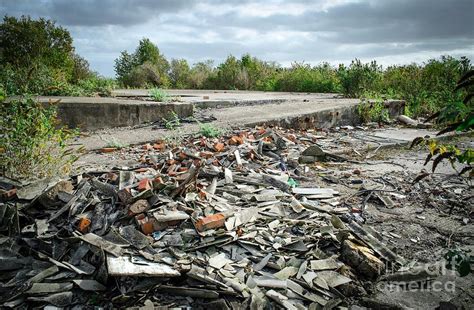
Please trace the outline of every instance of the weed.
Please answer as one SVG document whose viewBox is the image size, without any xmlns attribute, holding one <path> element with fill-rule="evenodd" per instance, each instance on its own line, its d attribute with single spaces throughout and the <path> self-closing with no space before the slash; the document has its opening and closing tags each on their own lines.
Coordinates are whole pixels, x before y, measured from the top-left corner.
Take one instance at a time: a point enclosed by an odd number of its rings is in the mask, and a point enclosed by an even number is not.
<svg viewBox="0 0 474 310">
<path fill-rule="evenodd" d="M 153 98 L 153 100 L 160 102 L 166 102 L 170 100 L 170 98 L 168 94 L 162 89 L 158 88 L 154 88 L 149 91 L 149 95 Z"/>
<path fill-rule="evenodd" d="M 181 144 L 181 143 L 183 139 L 183 135 L 176 131 L 172 131 L 170 134 L 165 136 L 164 139 L 165 142 L 167 146 L 173 147 Z"/>
<path fill-rule="evenodd" d="M 224 132 L 219 128 L 218 128 L 211 124 L 200 124 L 199 127 L 199 134 L 202 136 L 209 138 L 215 138 L 220 136 Z"/>
<path fill-rule="evenodd" d="M 362 101 L 357 107 L 357 113 L 363 123 L 374 122 L 389 122 L 389 114 L 382 100 L 370 100 L 362 99 Z"/>
<path fill-rule="evenodd" d="M 128 147 L 128 144 L 124 143 L 120 141 L 115 138 L 113 138 L 109 140 L 106 140 L 107 144 L 106 145 L 107 148 L 114 148 L 119 149 L 123 148 Z"/>
<path fill-rule="evenodd" d="M 0 168 L 3 175 L 17 179 L 23 179 L 35 177 L 39 178 L 65 174 L 69 173 L 73 162 L 77 160 L 79 151 L 67 146 L 67 141 L 78 133 L 74 130 L 68 130 L 64 128 L 58 128 L 55 105 L 46 106 L 30 97 L 21 97 L 23 98 L 2 102 L 0 106 L 0 153 Z"/>
<path fill-rule="evenodd" d="M 166 119 L 164 117 L 163 119 L 164 127 L 169 130 L 173 130 L 181 125 L 180 119 L 179 118 L 177 114 L 173 111 L 172 110 L 170 117 Z"/>
</svg>

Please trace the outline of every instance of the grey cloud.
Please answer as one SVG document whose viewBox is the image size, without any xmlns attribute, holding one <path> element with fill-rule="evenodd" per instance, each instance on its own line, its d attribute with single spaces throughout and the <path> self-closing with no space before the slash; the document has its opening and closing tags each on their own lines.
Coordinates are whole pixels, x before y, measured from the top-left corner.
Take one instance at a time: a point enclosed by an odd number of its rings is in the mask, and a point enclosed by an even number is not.
<svg viewBox="0 0 474 310">
<path fill-rule="evenodd" d="M 123 26 L 143 23 L 155 17 L 168 13 L 178 12 L 185 8 L 191 8 L 195 2 L 191 0 L 142 0 L 138 1 L 130 0 L 84 0 L 80 1 L 62 0 L 43 0 L 39 1 L 33 0 L 0 0 L 0 9 L 10 15 L 16 16 L 26 14 L 33 16 L 47 16 L 66 26 L 75 25 L 97 26 L 106 25 L 121 25 Z"/>
<path fill-rule="evenodd" d="M 400 55 L 417 55 L 416 59 L 425 54 L 444 53 L 465 53 L 469 58 L 474 58 L 474 2 L 470 0 L 366 0 L 329 6 L 325 12 L 319 9 L 330 0 L 311 1 L 307 0 L 245 0 L 236 2 L 232 0 L 206 0 L 198 3 L 209 4 L 206 9 L 191 0 L 140 1 L 136 0 L 85 0 L 81 1 L 61 0 L 0 0 L 0 15 L 7 14 L 16 16 L 28 14 L 34 17 L 42 16 L 54 19 L 60 24 L 70 29 L 78 52 L 83 54 L 99 72 L 109 76 L 113 75 L 113 61 L 123 49 L 133 50 L 141 37 L 150 37 L 168 58 L 186 58 L 190 63 L 211 58 L 221 62 L 229 53 L 238 56 L 247 52 L 260 58 L 285 63 L 293 61 L 305 61 L 315 63 L 323 61 L 348 61 L 356 57 L 365 59 L 395 56 L 400 59 Z M 281 13 L 263 17 L 243 9 L 242 5 L 253 3 L 265 4 L 270 2 L 282 8 Z M 287 14 L 284 7 L 296 3 L 308 8 L 299 15 Z M 277 39 L 277 31 L 289 33 L 283 41 Z M 206 32 L 215 33 L 209 37 L 203 36 Z M 247 30 L 255 32 L 248 35 L 244 35 Z"/>
<path fill-rule="evenodd" d="M 389 0 L 382 0 L 378 1 L 351 3 L 332 7 L 326 12 L 317 12 L 311 11 L 296 16 L 281 14 L 264 17 L 242 16 L 230 13 L 221 16 L 217 18 L 207 19 L 203 16 L 210 26 L 224 25 L 238 27 L 250 27 L 265 31 L 271 31 L 275 29 L 284 29 L 317 33 L 328 32 L 334 35 L 329 38 L 338 42 L 346 41 L 363 43 L 396 41 L 401 42 L 409 42 L 432 38 L 467 38 L 474 39 L 474 2 L 470 0 L 457 0 L 453 1 L 435 0 L 401 0 L 397 1 Z"/>
</svg>

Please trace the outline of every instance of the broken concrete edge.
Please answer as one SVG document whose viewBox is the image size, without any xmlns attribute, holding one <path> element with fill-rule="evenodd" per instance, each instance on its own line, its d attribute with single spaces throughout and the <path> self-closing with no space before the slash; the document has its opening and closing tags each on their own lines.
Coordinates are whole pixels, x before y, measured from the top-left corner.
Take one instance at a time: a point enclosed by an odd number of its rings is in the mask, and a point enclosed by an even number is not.
<svg viewBox="0 0 474 310">
<path fill-rule="evenodd" d="M 279 99 L 268 99 L 248 100 L 242 99 L 244 100 L 211 100 L 193 101 L 192 103 L 195 108 L 202 109 L 216 109 L 230 107 L 241 106 L 258 105 L 273 104 L 277 104 L 294 101 L 295 100 Z"/>
<path fill-rule="evenodd" d="M 330 95 L 336 97 L 344 97 L 338 93 L 314 92 L 288 92 L 282 91 L 248 90 L 205 89 L 180 89 L 172 88 L 170 89 L 162 89 L 165 91 L 171 96 L 192 97 L 198 98 L 204 95 L 229 94 L 275 94 L 279 95 L 283 94 L 298 95 L 319 94 Z M 110 92 L 112 97 L 122 98 L 143 97 L 150 97 L 150 89 L 115 89 Z"/>
<path fill-rule="evenodd" d="M 168 119 L 173 117 L 173 113 L 182 118 L 192 116 L 194 107 L 192 103 L 175 102 L 168 103 L 154 102 L 149 102 L 137 100 L 127 100 L 111 98 L 69 97 L 36 97 L 40 102 L 46 105 L 51 104 L 57 106 L 57 112 L 58 118 L 62 124 L 66 125 L 70 128 L 76 128 L 86 131 L 118 127 L 135 126 L 141 124 L 159 121 L 163 119 Z"/>
<path fill-rule="evenodd" d="M 337 126 L 352 125 L 357 125 L 361 124 L 361 120 L 357 112 L 357 107 L 361 102 L 357 103 L 353 103 L 346 106 L 335 108 L 330 108 L 322 110 L 309 114 L 304 114 L 293 117 L 288 117 L 271 120 L 247 123 L 242 124 L 241 127 L 270 126 L 276 126 L 284 128 L 304 129 L 323 128 L 329 128 Z M 395 118 L 403 113 L 405 104 L 405 101 L 401 100 L 389 100 L 385 102 L 389 107 L 389 113 L 391 118 Z M 142 140 L 135 143 L 130 143 L 129 146 L 133 146 L 155 142 L 155 140 Z M 219 124 L 219 127 L 226 129 L 234 127 L 229 124 Z M 89 152 L 95 152 L 101 150 L 102 146 L 95 148 L 88 149 Z M 184 137 L 191 135 L 191 133 L 184 133 L 179 136 Z M 340 155 L 346 154 L 348 150 L 343 150 Z"/>
<path fill-rule="evenodd" d="M 299 129 L 322 128 L 330 128 L 336 126 L 352 125 L 353 126 L 360 125 L 362 121 L 357 111 L 358 106 L 364 102 L 361 101 L 357 103 L 352 103 L 341 107 L 324 109 L 310 114 L 304 114 L 292 117 L 287 117 L 250 123 L 245 125 L 250 127 L 259 126 L 277 126 L 285 128 Z M 403 114 L 405 106 L 405 101 L 401 100 L 387 100 L 384 103 L 388 111 L 390 118 L 395 118 L 399 115 Z"/>
</svg>

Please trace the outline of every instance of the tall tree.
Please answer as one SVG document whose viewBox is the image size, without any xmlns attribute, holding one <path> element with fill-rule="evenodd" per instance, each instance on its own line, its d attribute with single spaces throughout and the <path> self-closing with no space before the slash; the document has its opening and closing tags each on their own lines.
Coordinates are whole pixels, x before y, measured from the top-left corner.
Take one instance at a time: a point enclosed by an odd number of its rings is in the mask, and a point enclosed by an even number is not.
<svg viewBox="0 0 474 310">
<path fill-rule="evenodd" d="M 72 70 L 73 64 L 72 56 L 74 49 L 72 43 L 72 38 L 69 32 L 60 26 L 56 26 L 54 21 L 43 19 L 33 20 L 28 16 L 23 16 L 19 18 L 5 16 L 0 26 L 0 62 L 3 64 L 8 64 L 18 68 L 24 67 L 31 68 L 40 63 L 52 68 Z"/>
<path fill-rule="evenodd" d="M 136 86 L 136 83 L 143 84 L 142 87 L 147 86 L 147 84 L 156 85 L 162 85 L 167 83 L 167 73 L 169 69 L 169 64 L 165 57 L 160 52 L 157 46 L 151 42 L 148 38 L 143 38 L 139 43 L 134 53 L 130 55 L 127 51 L 123 51 L 119 57 L 115 61 L 115 70 L 118 79 L 127 86 Z M 141 77 L 139 82 L 134 76 Z M 133 82 L 134 85 L 129 85 L 129 82 Z M 147 77 L 153 77 L 152 79 L 148 79 Z"/>
</svg>

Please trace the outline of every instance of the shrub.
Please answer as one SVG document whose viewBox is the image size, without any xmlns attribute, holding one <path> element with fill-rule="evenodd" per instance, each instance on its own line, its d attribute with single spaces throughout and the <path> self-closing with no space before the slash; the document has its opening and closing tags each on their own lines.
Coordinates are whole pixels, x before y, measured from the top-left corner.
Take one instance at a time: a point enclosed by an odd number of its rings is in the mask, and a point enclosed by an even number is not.
<svg viewBox="0 0 474 310">
<path fill-rule="evenodd" d="M 281 91 L 313 92 L 338 92 L 339 88 L 339 81 L 333 68 L 331 68 L 329 64 L 323 64 L 319 66 L 312 67 L 308 64 L 300 63 L 293 63 L 291 68 L 282 70 L 278 76 L 274 90 Z"/>
<path fill-rule="evenodd" d="M 374 122 L 385 122 L 389 121 L 389 115 L 388 111 L 385 107 L 382 99 L 378 98 L 374 99 L 366 99 L 364 98 L 361 103 L 357 107 L 357 113 L 363 123 Z M 368 98 L 373 98 L 372 96 Z"/>
<path fill-rule="evenodd" d="M 147 62 L 133 68 L 126 76 L 122 77 L 121 81 L 124 85 L 128 87 L 141 88 L 146 88 L 156 86 L 168 87 L 169 81 L 166 75 L 160 72 L 158 67 L 151 63 Z"/>
<path fill-rule="evenodd" d="M 34 70 L 36 65 L 40 63 L 49 67 L 59 69 L 66 71 L 71 74 L 73 65 L 72 55 L 73 49 L 71 35 L 66 29 L 55 25 L 54 21 L 43 19 L 33 20 L 28 16 L 23 16 L 19 18 L 5 16 L 0 26 L 0 60 L 2 64 L 10 64 L 15 68 L 25 67 Z"/>
<path fill-rule="evenodd" d="M 364 91 L 379 91 L 379 83 L 382 76 L 382 68 L 374 61 L 364 64 L 359 59 L 355 59 L 348 68 L 341 64 L 337 70 L 337 74 L 341 84 L 341 89 L 344 95 L 348 97 L 358 97 L 363 94 Z"/>
<path fill-rule="evenodd" d="M 24 97 L 18 100 L 4 101 L 0 107 L 0 167 L 3 175 L 17 179 L 37 177 L 37 178 L 68 173 L 72 164 L 77 158 L 77 152 L 67 147 L 67 142 L 76 132 L 57 127 L 56 110 L 52 105 L 46 106 L 28 97 Z"/>
</svg>

